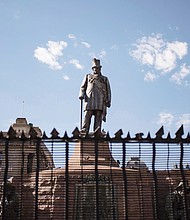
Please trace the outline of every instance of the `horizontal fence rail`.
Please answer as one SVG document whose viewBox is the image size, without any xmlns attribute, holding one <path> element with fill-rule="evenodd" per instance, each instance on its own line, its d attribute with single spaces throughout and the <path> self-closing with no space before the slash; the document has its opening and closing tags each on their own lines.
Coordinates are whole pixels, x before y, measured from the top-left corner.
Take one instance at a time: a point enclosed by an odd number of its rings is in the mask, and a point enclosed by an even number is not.
<svg viewBox="0 0 190 220">
<path fill-rule="evenodd" d="M 189 165 L 190 151 L 190 136 L 189 132 L 184 138 L 183 124 L 176 133 L 173 139 L 169 133 L 164 137 L 164 130 L 162 126 L 155 135 L 155 137 L 151 137 L 150 132 L 145 138 L 143 133 L 138 133 L 132 138 L 129 132 L 125 137 L 122 130 L 115 133 L 114 137 L 110 137 L 109 133 L 102 133 L 100 130 L 90 134 L 82 133 L 76 128 L 70 137 L 66 131 L 62 137 L 57 130 L 53 129 L 49 137 L 45 132 L 40 136 L 31 126 L 29 133 L 22 131 L 18 133 L 11 126 L 7 133 L 0 131 L 0 170 L 1 174 L 0 209 L 0 218 L 3 219 L 74 219 L 78 220 L 93 219 L 126 219 L 133 220 L 143 219 L 147 220 L 158 219 L 190 219 L 190 169 Z"/>
</svg>

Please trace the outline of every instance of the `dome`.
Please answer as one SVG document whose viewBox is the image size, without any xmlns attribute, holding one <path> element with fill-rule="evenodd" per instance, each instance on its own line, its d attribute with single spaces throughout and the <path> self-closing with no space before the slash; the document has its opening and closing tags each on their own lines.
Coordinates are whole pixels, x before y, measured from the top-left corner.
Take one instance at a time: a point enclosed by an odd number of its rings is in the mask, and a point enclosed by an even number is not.
<svg viewBox="0 0 190 220">
<path fill-rule="evenodd" d="M 145 162 L 141 161 L 139 157 L 131 157 L 131 158 L 127 163 L 126 168 L 133 169 L 148 169 Z"/>
</svg>

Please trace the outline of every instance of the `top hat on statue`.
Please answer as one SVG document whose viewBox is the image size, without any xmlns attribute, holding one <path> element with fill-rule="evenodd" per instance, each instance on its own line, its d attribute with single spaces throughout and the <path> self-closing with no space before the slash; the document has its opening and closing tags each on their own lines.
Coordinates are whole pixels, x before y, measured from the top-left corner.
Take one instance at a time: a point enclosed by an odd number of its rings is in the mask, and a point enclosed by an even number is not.
<svg viewBox="0 0 190 220">
<path fill-rule="evenodd" d="M 101 68 L 102 66 L 100 64 L 100 60 L 95 58 L 92 60 L 92 68 L 96 67 Z"/>
</svg>

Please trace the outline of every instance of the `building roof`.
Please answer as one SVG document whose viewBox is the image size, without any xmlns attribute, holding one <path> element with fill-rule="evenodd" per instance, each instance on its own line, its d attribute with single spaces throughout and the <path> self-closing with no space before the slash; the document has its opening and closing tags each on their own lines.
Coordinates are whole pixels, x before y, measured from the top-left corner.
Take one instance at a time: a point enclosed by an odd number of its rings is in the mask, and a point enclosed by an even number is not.
<svg viewBox="0 0 190 220">
<path fill-rule="evenodd" d="M 26 136 L 27 135 L 28 135 L 31 128 L 32 127 L 36 132 L 38 136 L 42 136 L 42 133 L 40 128 L 38 127 L 34 127 L 32 123 L 27 123 L 27 122 L 26 118 L 17 118 L 16 121 L 16 123 L 14 123 L 11 125 L 13 129 L 14 129 L 17 134 L 24 132 Z"/>
</svg>

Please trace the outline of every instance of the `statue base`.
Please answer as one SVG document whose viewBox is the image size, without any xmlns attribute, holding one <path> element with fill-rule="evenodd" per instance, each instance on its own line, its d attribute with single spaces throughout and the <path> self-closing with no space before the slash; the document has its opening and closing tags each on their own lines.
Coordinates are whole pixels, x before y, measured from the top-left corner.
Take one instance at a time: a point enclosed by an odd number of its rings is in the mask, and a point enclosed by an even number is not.
<svg viewBox="0 0 190 220">
<path fill-rule="evenodd" d="M 117 163 L 112 156 L 112 155 L 109 148 L 109 143 L 106 141 L 100 141 L 95 143 L 95 142 L 94 138 L 93 140 L 80 140 L 76 145 L 73 153 L 70 159 L 69 160 L 69 168 L 75 168 L 83 166 L 91 165 L 95 165 L 97 161 L 97 165 L 113 167 L 119 167 L 118 161 Z M 97 155 L 97 159 L 96 157 Z"/>
</svg>

